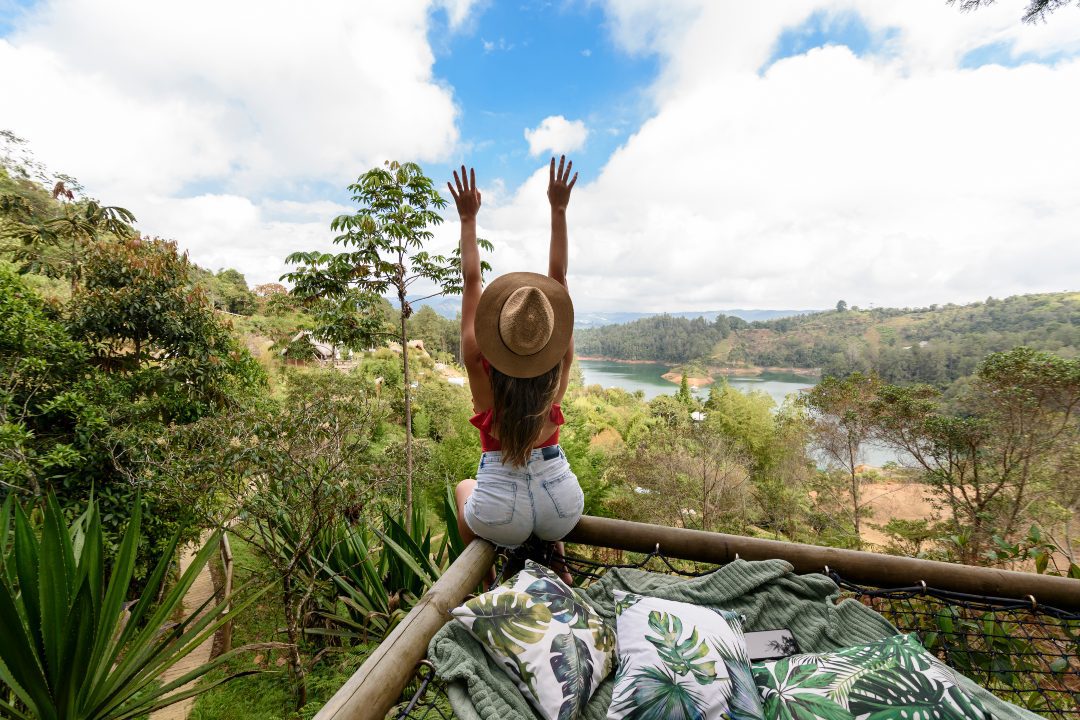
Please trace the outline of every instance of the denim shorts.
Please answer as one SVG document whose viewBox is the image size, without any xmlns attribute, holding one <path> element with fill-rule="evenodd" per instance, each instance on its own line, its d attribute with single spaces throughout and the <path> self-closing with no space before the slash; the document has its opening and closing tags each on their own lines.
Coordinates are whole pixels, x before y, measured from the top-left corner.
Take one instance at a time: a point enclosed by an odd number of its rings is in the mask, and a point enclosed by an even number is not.
<svg viewBox="0 0 1080 720">
<path fill-rule="evenodd" d="M 477 485 L 463 507 L 466 524 L 478 535 L 502 547 L 515 547 L 522 544 L 532 535 L 547 542 L 561 539 L 573 529 L 581 516 L 584 506 L 583 492 L 560 447 L 556 445 L 532 450 L 525 467 L 504 465 L 500 451 L 483 452 L 476 476 Z"/>
</svg>

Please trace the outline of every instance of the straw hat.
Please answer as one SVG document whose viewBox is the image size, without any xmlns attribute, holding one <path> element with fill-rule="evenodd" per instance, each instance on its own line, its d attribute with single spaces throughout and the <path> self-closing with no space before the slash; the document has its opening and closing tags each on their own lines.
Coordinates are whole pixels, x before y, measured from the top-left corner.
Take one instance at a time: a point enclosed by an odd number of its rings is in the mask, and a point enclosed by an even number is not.
<svg viewBox="0 0 1080 720">
<path fill-rule="evenodd" d="M 553 368 L 565 354 L 572 336 L 574 317 L 572 302 L 566 287 L 548 276 L 527 272 L 515 272 L 502 275 L 489 284 L 480 298 L 475 320 L 475 335 L 481 351 L 490 364 L 501 372 L 512 377 L 527 378 L 539 376 Z"/>
</svg>

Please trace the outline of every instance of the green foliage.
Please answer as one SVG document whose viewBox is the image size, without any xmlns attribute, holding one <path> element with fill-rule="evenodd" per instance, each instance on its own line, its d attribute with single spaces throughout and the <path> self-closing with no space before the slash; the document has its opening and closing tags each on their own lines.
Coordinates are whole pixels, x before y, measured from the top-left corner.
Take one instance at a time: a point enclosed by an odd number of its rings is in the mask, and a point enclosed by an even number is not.
<svg viewBox="0 0 1080 720">
<path fill-rule="evenodd" d="M 103 206 L 93 199 L 61 204 L 45 217 L 38 215 L 29 203 L 14 201 L 8 196 L 0 204 L 5 216 L 0 241 L 6 241 L 10 257 L 19 267 L 19 272 L 40 274 L 53 278 L 67 278 L 74 293 L 81 282 L 86 255 L 98 241 L 114 238 L 123 239 L 131 237 L 135 232 L 131 226 L 135 219 L 131 212 L 121 207 Z M 59 182 L 53 192 L 53 198 L 66 195 L 70 200 L 75 196 Z"/>
<path fill-rule="evenodd" d="M 426 351 L 434 357 L 450 361 L 460 362 L 460 318 L 452 320 L 443 317 L 430 306 L 423 306 L 408 319 L 408 332 L 410 337 L 422 340 Z"/>
<path fill-rule="evenodd" d="M 422 248 L 434 237 L 429 227 L 441 224 L 442 218 L 436 211 L 446 204 L 422 169 L 414 163 L 387 162 L 385 167 L 371 169 L 348 188 L 360 209 L 353 214 L 339 215 L 330 225 L 338 233 L 333 242 L 349 250 L 340 253 L 298 252 L 291 254 L 286 261 L 300 267 L 283 277 L 294 284 L 293 293 L 302 298 L 325 298 L 340 304 L 339 315 L 371 316 L 373 297 L 383 297 L 393 288 L 401 304 L 402 322 L 412 314 L 405 300 L 408 289 L 417 281 L 425 280 L 445 287 L 454 281 L 452 263 L 448 258 L 430 254 Z M 326 338 L 353 346 L 372 346 L 377 336 L 371 331 L 366 339 L 357 334 L 340 338 L 330 334 Z"/>
<path fill-rule="evenodd" d="M 460 293 L 462 284 L 460 258 L 433 255 L 423 248 L 434 237 L 430 228 L 443 222 L 437 211 L 447 204 L 418 164 L 386 161 L 384 168 L 371 168 L 348 187 L 359 208 L 355 213 L 336 216 L 330 227 L 338 234 L 333 241 L 348 250 L 335 254 L 315 251 L 292 253 L 286 261 L 300 267 L 282 278 L 292 281 L 296 296 L 323 301 L 329 321 L 319 323 L 318 336 L 349 347 L 376 345 L 378 319 L 373 310 L 378 300 L 393 289 L 398 303 L 397 336 L 402 352 L 405 438 L 405 467 L 406 505 L 410 516 L 413 503 L 413 440 L 407 321 L 413 313 L 407 298 L 410 287 L 420 280 L 440 288 L 433 294 Z M 490 251 L 491 245 L 485 241 L 482 245 Z"/>
<path fill-rule="evenodd" d="M 456 517 L 447 517 L 447 522 L 454 521 L 454 534 L 445 533 L 437 546 L 421 512 L 414 517 L 411 532 L 388 514 L 383 513 L 381 530 L 368 524 L 350 526 L 340 523 L 334 526 L 311 555 L 312 572 L 320 573 L 333 582 L 336 592 L 324 602 L 322 616 L 335 625 L 333 630 L 307 629 L 309 634 L 324 634 L 366 642 L 370 639 L 381 640 L 390 632 L 464 548 L 456 529 Z M 455 512 L 451 503 L 449 513 Z"/>
<path fill-rule="evenodd" d="M 1074 480 L 1062 478 L 1073 466 L 1080 427 L 1075 408 L 1080 404 L 1080 360 L 1069 360 L 1026 348 L 1017 348 L 1007 353 L 994 353 L 984 361 L 963 395 L 947 406 L 934 388 L 885 386 L 880 389 L 869 413 L 881 439 L 907 452 L 924 472 L 924 478 L 948 509 L 952 543 L 959 557 L 968 562 L 985 562 L 993 534 L 1010 538 L 1027 518 L 1037 520 L 1046 499 L 1062 500 L 1070 506 L 1054 505 L 1069 518 L 1078 510 Z"/>
<path fill-rule="evenodd" d="M 10 495 L 0 511 L 0 652 L 0 710 L 13 719 L 116 720 L 136 717 L 212 688 L 208 684 L 181 692 L 179 688 L 248 649 L 239 647 L 162 685 L 162 674 L 213 635 L 226 620 L 224 603 L 213 605 L 200 617 L 190 616 L 173 625 L 170 621 L 183 607 L 183 597 L 218 546 L 218 535 L 211 538 L 173 587 L 166 590 L 165 583 L 179 537 L 175 535 L 144 587 L 142 595 L 125 617 L 124 603 L 130 589 L 140 537 L 141 513 L 137 502 L 117 554 L 110 562 L 105 552 L 100 514 L 93 502 L 69 529 L 55 495 L 46 499 L 39 537 L 21 506 Z M 257 595 L 243 603 L 234 605 L 233 613 L 241 612 Z"/>
<path fill-rule="evenodd" d="M 926 518 L 914 520 L 908 520 L 900 518 L 891 518 L 885 525 L 877 527 L 890 538 L 890 543 L 886 548 L 886 552 L 912 557 L 922 557 L 928 545 L 942 540 L 945 532 L 942 526 Z"/>
<path fill-rule="evenodd" d="M 252 315 L 258 307 L 258 299 L 256 293 L 249 289 L 246 279 L 243 274 L 236 270 L 231 269 L 220 269 L 217 274 L 199 269 L 195 274 L 208 300 L 215 309 L 239 315 Z M 270 296 L 275 293 L 271 289 Z M 284 287 L 278 286 L 284 291 Z"/>
<path fill-rule="evenodd" d="M 941 387 L 973 373 L 984 356 L 1023 345 L 1069 358 L 1080 356 L 1080 292 L 1017 296 L 959 306 L 951 305 L 919 309 L 888 309 L 832 311 L 747 323 L 736 318 L 719 317 L 714 323 L 659 316 L 624 324 L 575 331 L 575 346 L 581 355 L 659 361 L 678 365 L 698 359 L 715 365 L 738 366 L 747 364 L 765 367 L 821 368 L 826 375 L 845 376 L 853 372 L 874 373 L 890 383 L 923 382 Z"/>
<path fill-rule="evenodd" d="M 110 273 L 130 287 L 116 290 L 119 297 L 129 292 L 152 303 L 169 301 L 166 287 L 161 301 L 137 293 L 148 266 L 163 263 L 159 257 L 134 259 L 130 268 L 106 258 L 127 258 L 126 252 L 101 243 L 91 253 L 85 277 L 88 285 L 76 294 L 75 306 L 64 309 L 45 302 L 12 272 L 0 269 L 0 484 L 39 498 L 51 487 L 70 516 L 87 503 L 92 490 L 100 506 L 106 548 L 115 548 L 136 498 L 163 423 L 181 422 L 219 410 L 222 406 L 261 388 L 262 372 L 205 310 L 185 308 L 178 317 L 149 313 L 97 288 Z M 159 554 L 183 518 L 184 509 L 151 486 L 139 497 L 145 511 L 136 577 L 143 577 L 150 557 Z M 183 268 L 173 250 L 164 265 Z M 194 316 L 202 324 L 179 327 Z M 140 351 L 135 352 L 132 337 L 141 339 Z M 109 272 L 99 272 L 99 260 Z"/>
<path fill-rule="evenodd" d="M 120 377 L 138 418 L 164 422 L 189 422 L 223 408 L 266 383 L 261 368 L 216 319 L 199 291 L 191 288 L 193 266 L 172 242 L 136 238 L 121 242 L 95 244 L 88 254 L 84 276 L 84 287 L 74 295 L 69 309 L 71 333 L 93 348 L 92 359 L 97 366 Z"/>
<path fill-rule="evenodd" d="M 1061 558 L 1069 558 L 1069 553 L 1051 538 L 1047 537 L 1038 525 L 1034 524 L 1029 527 L 1027 535 L 1016 542 L 1010 542 L 997 535 L 993 539 L 994 548 L 990 552 L 993 560 L 997 563 L 1016 563 L 1033 562 L 1037 573 L 1080 579 L 1080 565 L 1068 559 L 1062 563 Z"/>
<path fill-rule="evenodd" d="M 747 322 L 735 317 L 721 316 L 711 323 L 700 317 L 692 320 L 663 314 L 623 324 L 575 330 L 575 349 L 581 356 L 595 356 L 617 359 L 650 360 L 660 362 L 682 363 L 711 356 L 715 345 L 729 336 L 734 329 L 747 327 Z"/>
</svg>

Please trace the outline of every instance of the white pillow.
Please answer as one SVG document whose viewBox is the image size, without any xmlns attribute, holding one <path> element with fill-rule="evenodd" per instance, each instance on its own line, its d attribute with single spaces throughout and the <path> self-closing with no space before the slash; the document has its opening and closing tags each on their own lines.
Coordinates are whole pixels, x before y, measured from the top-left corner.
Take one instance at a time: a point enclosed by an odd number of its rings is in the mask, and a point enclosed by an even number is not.
<svg viewBox="0 0 1080 720">
<path fill-rule="evenodd" d="M 497 587 L 450 612 L 481 644 L 489 655 L 509 673 L 526 699 L 547 720 L 573 720 L 578 717 L 596 688 L 610 671 L 615 643 L 614 632 L 581 595 L 544 566 L 528 561 L 525 567 L 509 585 Z"/>
<path fill-rule="evenodd" d="M 772 662 L 755 663 L 752 668 L 769 719 L 798 718 L 828 720 L 850 720 L 871 718 L 977 720 L 990 717 L 978 699 L 963 690 L 955 673 L 937 658 L 926 650 L 914 635 L 896 635 L 877 642 L 845 648 L 826 653 L 796 655 Z"/>
<path fill-rule="evenodd" d="M 734 720 L 762 720 L 764 716 L 759 695 L 753 681 L 741 624 L 736 614 L 701 606 L 615 591 L 616 609 L 618 667 L 608 720 L 712 720 L 722 718 Z"/>
</svg>

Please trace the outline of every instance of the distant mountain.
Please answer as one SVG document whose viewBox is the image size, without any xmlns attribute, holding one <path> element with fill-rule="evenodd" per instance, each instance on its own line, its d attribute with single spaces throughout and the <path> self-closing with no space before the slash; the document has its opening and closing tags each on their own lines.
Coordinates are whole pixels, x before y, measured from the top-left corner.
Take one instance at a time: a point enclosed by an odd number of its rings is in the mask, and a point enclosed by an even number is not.
<svg viewBox="0 0 1080 720">
<path fill-rule="evenodd" d="M 919 382 L 942 386 L 973 373 L 979 362 L 992 352 L 1006 351 L 1022 345 L 1070 358 L 1080 356 L 1080 291 L 1014 296 L 961 305 L 933 305 L 927 308 L 892 308 L 829 310 L 747 322 L 734 316 L 738 311 L 710 320 L 714 313 L 651 316 L 613 325 L 613 315 L 602 318 L 608 323 L 599 327 L 584 327 L 575 333 L 575 346 L 579 355 L 624 360 L 650 360 L 674 365 L 693 362 L 713 368 L 779 367 L 821 370 L 824 374 L 842 376 L 855 372 L 875 372 L 888 382 Z"/>
<path fill-rule="evenodd" d="M 820 311 L 807 309 L 799 310 L 730 309 L 726 310 L 671 312 L 664 313 L 673 317 L 691 319 L 701 317 L 713 323 L 718 316 L 733 316 L 748 321 L 769 320 L 811 314 Z M 591 328 L 629 323 L 647 317 L 654 317 L 662 313 L 616 312 L 577 313 L 575 320 L 575 328 Z"/>
<path fill-rule="evenodd" d="M 666 314 L 676 317 L 691 319 L 702 317 L 711 323 L 720 315 L 734 316 L 749 322 L 769 320 L 810 314 L 819 311 L 813 310 L 772 310 L 750 309 L 673 312 Z M 659 313 L 623 312 L 578 312 L 575 318 L 575 327 L 580 329 L 600 327 L 605 325 L 624 324 L 647 317 L 659 315 Z M 428 305 L 445 318 L 454 319 L 460 311 L 460 296 L 441 296 L 413 303 L 415 310 Z"/>
</svg>

